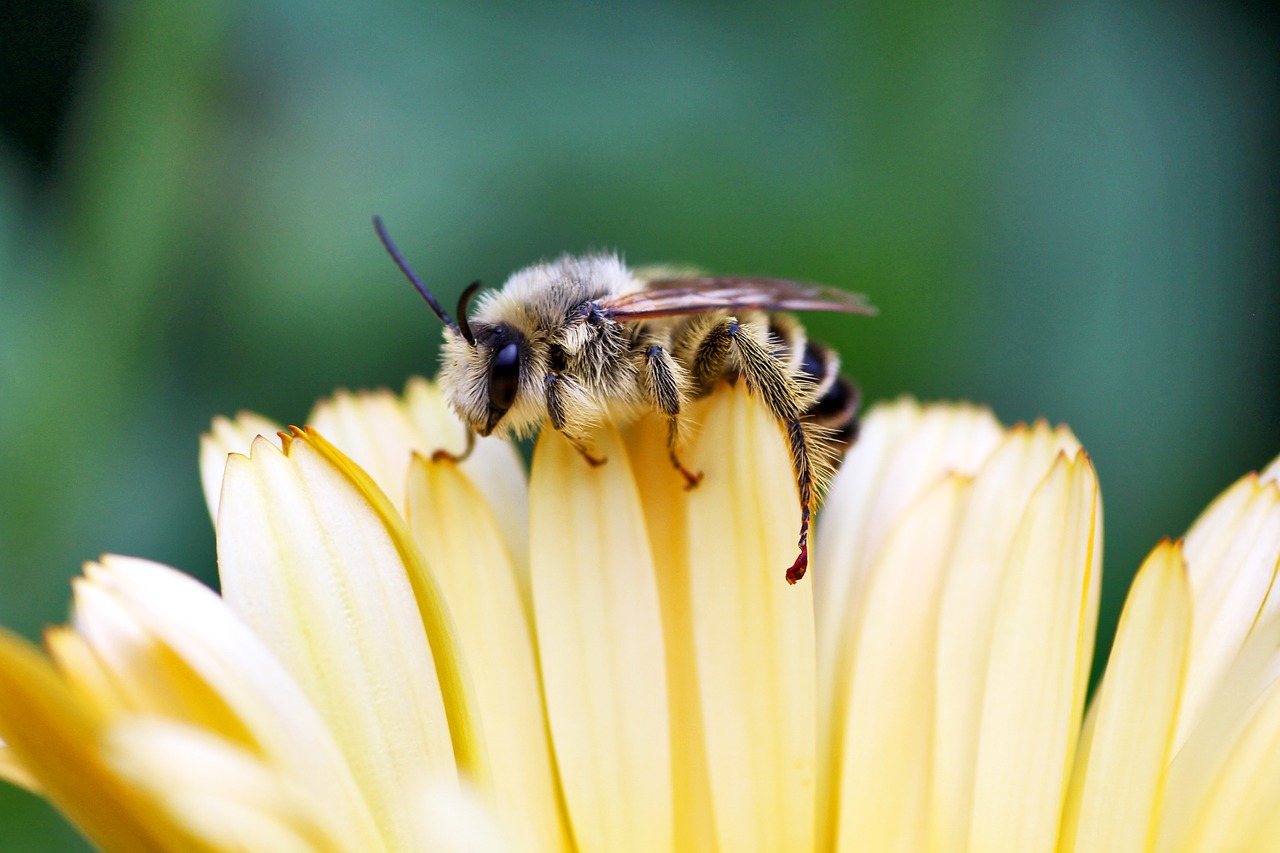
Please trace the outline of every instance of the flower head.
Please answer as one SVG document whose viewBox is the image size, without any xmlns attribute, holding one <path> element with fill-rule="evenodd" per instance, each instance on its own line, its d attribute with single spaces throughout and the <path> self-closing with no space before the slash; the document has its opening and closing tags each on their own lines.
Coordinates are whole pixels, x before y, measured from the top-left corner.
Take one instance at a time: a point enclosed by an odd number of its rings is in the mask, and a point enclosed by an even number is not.
<svg viewBox="0 0 1280 853">
<path fill-rule="evenodd" d="M 511 445 L 487 440 L 460 466 L 433 451 L 460 451 L 464 435 L 432 384 L 414 379 L 404 393 L 340 394 L 316 408 L 308 428 L 285 431 L 252 414 L 217 421 L 202 445 L 201 468 L 217 534 L 221 597 L 172 569 L 135 559 L 105 556 L 76 582 L 72 626 L 48 631 L 47 657 L 13 636 L 0 633 L 0 776 L 44 793 L 103 850 L 935 850 L 1254 849 L 1280 831 L 1280 619 L 1271 589 L 1280 553 L 1280 498 L 1273 471 L 1244 478 L 1209 508 L 1183 541 L 1160 543 L 1137 575 L 1101 689 L 1085 715 L 1100 580 L 1101 506 L 1093 467 L 1070 431 L 1041 423 L 1004 430 L 985 409 L 897 402 L 875 408 L 834 484 L 815 539 L 813 580 L 791 587 L 778 576 L 791 548 L 797 494 L 779 427 L 743 389 L 724 386 L 700 404 L 687 463 L 706 477 L 690 492 L 669 467 L 663 423 L 644 420 L 596 439 L 609 464 L 592 468 L 554 431 L 541 435 L 528 477 Z"/>
</svg>

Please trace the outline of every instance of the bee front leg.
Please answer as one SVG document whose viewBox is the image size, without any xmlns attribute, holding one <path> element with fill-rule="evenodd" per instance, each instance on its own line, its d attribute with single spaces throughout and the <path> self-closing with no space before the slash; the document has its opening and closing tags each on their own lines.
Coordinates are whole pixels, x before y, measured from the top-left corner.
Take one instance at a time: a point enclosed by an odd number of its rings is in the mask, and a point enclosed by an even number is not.
<svg viewBox="0 0 1280 853">
<path fill-rule="evenodd" d="M 465 445 L 463 450 L 459 455 L 442 448 L 433 451 L 431 458 L 432 462 L 448 461 L 457 464 L 462 462 L 469 458 L 474 449 L 476 442 L 476 432 L 469 426 L 465 426 Z"/>
<path fill-rule="evenodd" d="M 684 478 L 687 490 L 697 486 L 703 477 L 702 471 L 695 473 L 686 468 L 680 460 L 678 452 L 682 436 L 680 414 L 685 394 L 684 390 L 685 378 L 681 367 L 668 351 L 658 344 L 650 344 L 645 351 L 644 387 L 652 403 L 668 417 L 667 446 L 671 462 Z"/>
<path fill-rule="evenodd" d="M 559 373 L 548 372 L 545 379 L 545 399 L 549 418 L 553 427 L 564 436 L 586 461 L 592 467 L 603 465 L 608 459 L 594 455 L 588 442 L 574 429 L 569 428 L 572 410 L 571 397 L 574 390 L 573 381 Z"/>
</svg>

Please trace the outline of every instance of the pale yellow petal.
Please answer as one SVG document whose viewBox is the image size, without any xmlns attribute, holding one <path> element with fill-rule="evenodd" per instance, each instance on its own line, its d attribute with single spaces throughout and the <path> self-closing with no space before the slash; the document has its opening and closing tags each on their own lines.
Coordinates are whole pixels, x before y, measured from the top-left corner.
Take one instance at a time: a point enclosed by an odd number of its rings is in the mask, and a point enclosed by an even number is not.
<svg viewBox="0 0 1280 853">
<path fill-rule="evenodd" d="M 419 804 L 420 850 L 436 853 L 508 853 L 530 849 L 522 839 L 505 828 L 502 823 L 503 815 L 495 812 L 480 793 L 465 784 L 426 784 L 414 800 Z"/>
<path fill-rule="evenodd" d="M 246 744 L 252 739 L 218 695 L 173 651 L 160 643 L 104 587 L 84 578 L 74 581 L 74 620 L 82 646 L 69 636 L 59 635 L 49 646 L 69 680 L 104 707 L 183 719 Z M 86 573 L 92 579 L 96 566 L 86 566 Z"/>
<path fill-rule="evenodd" d="M 1097 851 L 1106 849 L 1136 851 L 1154 849 L 1166 770 L 1170 758 L 1191 633 L 1191 600 L 1180 546 L 1165 541 L 1152 552 L 1136 575 L 1122 612 L 1105 676 L 1094 703 L 1092 725 L 1087 742 L 1083 741 L 1076 771 L 1081 783 L 1071 787 L 1059 850 Z"/>
<path fill-rule="evenodd" d="M 536 447 L 531 477 L 531 571 L 539 650 L 552 737 L 573 833 L 580 851 L 670 850 L 673 836 L 671 759 L 663 637 L 654 565 L 638 495 L 626 452 L 615 431 L 607 427 L 595 434 L 596 451 L 609 461 L 592 469 L 558 432 L 544 431 Z"/>
<path fill-rule="evenodd" d="M 77 584 L 76 619 L 105 674 L 132 710 L 197 725 L 261 756 L 278 772 L 308 786 L 310 800 L 324 807 L 330 835 L 350 848 L 373 851 L 384 847 L 371 812 L 329 730 L 294 680 L 265 647 L 213 591 L 181 572 L 144 560 L 108 555 L 86 568 L 86 579 Z M 83 690 L 92 670 L 82 662 L 73 669 Z M 57 659 L 66 671 L 69 657 L 65 650 Z"/>
<path fill-rule="evenodd" d="M 1098 704 L 1095 700 L 1089 704 L 1081 728 L 1072 765 L 1072 770 L 1063 799 L 1063 812 L 1057 849 L 1063 853 L 1070 853 L 1074 829 L 1078 823 L 1085 782 L 1088 777 L 1093 738 L 1096 728 L 1098 713 Z M 1161 793 L 1163 797 L 1165 786 L 1161 785 Z M 1157 812 L 1152 818 L 1159 820 Z M 1100 682 L 1098 689 L 1103 688 Z"/>
<path fill-rule="evenodd" d="M 1270 515 L 1276 502 L 1275 484 L 1262 482 L 1257 475 L 1249 474 L 1237 481 L 1214 500 L 1196 520 L 1187 532 L 1186 547 L 1192 592 L 1198 607 L 1212 606 L 1216 609 L 1227 592 L 1236 582 L 1235 565 L 1220 566 L 1231 555 L 1247 552 L 1249 543 L 1262 531 L 1268 527 Z"/>
<path fill-rule="evenodd" d="M 1280 482 L 1280 456 L 1278 456 L 1260 473 L 1259 478 L 1263 483 L 1272 482 Z"/>
<path fill-rule="evenodd" d="M 1214 501 L 1188 532 L 1185 550 L 1195 605 L 1191 654 L 1176 745 L 1182 745 L 1225 671 L 1258 621 L 1280 611 L 1280 591 L 1276 591 L 1274 581 L 1280 561 L 1280 486 L 1273 482 L 1261 483 L 1255 475 L 1245 476 Z"/>
<path fill-rule="evenodd" d="M 298 433 L 280 450 L 262 439 L 254 442 L 251 458 L 234 455 L 228 461 L 218 525 L 218 552 L 224 598 L 297 680 L 332 731 L 392 848 L 410 847 L 416 827 L 404 799 L 409 783 L 424 773 L 445 778 L 456 771 L 446 702 L 436 670 L 441 667 L 453 699 L 460 694 L 456 638 L 439 623 L 445 618 L 437 591 L 432 602 L 421 559 L 390 505 L 371 483 L 364 487 L 332 448 L 316 435 Z M 438 634 L 441 656 L 433 657 L 432 631 Z M 469 739 L 470 730 L 454 733 Z"/>
<path fill-rule="evenodd" d="M 295 431 L 293 438 L 308 442 L 325 463 L 341 473 L 372 510 L 394 547 L 407 573 L 421 620 L 434 656 L 458 768 L 470 775 L 473 781 L 483 782 L 485 763 L 481 759 L 484 749 L 482 730 L 475 712 L 476 700 L 465 661 L 464 650 L 438 584 L 430 573 L 402 518 L 390 501 L 365 472 L 314 430 Z M 434 784 L 442 784 L 450 775 L 433 771 L 428 775 Z"/>
<path fill-rule="evenodd" d="M 967 479 L 952 474 L 936 484 L 904 513 L 878 554 L 863 593 L 865 611 L 837 679 L 835 753 L 829 780 L 840 797 L 833 807 L 832 837 L 837 850 L 915 851 L 927 847 L 930 769 L 933 748 L 928 733 L 933 721 L 938 632 L 938 609 L 946 570 L 969 487 Z"/>
<path fill-rule="evenodd" d="M 1251 713 L 1221 761 L 1220 770 L 1211 776 L 1202 802 L 1198 803 L 1188 829 L 1174 839 L 1169 848 L 1194 853 L 1227 850 L 1267 850 L 1262 835 L 1275 833 L 1277 804 L 1280 800 L 1280 683 L 1273 683 Z"/>
<path fill-rule="evenodd" d="M 42 794 L 39 784 L 33 775 L 25 767 L 10 748 L 0 739 L 0 779 L 21 787 L 35 794 Z"/>
<path fill-rule="evenodd" d="M 70 627 L 57 626 L 46 629 L 44 640 L 47 651 L 68 684 L 92 707 L 106 718 L 133 710 L 134 706 L 128 693 L 98 656 L 83 635 Z"/>
<path fill-rule="evenodd" d="M 700 485 L 688 493 L 688 527 L 693 626 L 718 849 L 726 851 L 812 850 L 815 830 L 815 674 L 812 582 L 808 578 L 793 586 L 785 581 L 785 571 L 795 558 L 800 515 L 797 491 L 782 427 L 740 384 L 718 390 L 708 401 L 703 426 L 687 460 L 692 469 L 705 473 Z M 816 550 L 811 575 L 823 572 L 822 553 Z"/>
<path fill-rule="evenodd" d="M 251 412 L 240 412 L 234 420 L 219 416 L 214 418 L 209 432 L 201 436 L 200 444 L 199 463 L 203 491 L 211 518 L 216 523 L 224 472 L 228 454 L 233 453 L 247 454 L 254 439 L 260 435 L 280 445 L 278 434 L 283 428 L 269 420 Z"/>
<path fill-rule="evenodd" d="M 109 728 L 104 745 L 105 756 L 121 775 L 150 796 L 170 818 L 212 848 L 223 851 L 267 851 L 289 853 L 357 853 L 364 848 L 343 842 L 329 833 L 330 816 L 300 781 L 276 772 L 260 758 L 233 743 L 199 728 L 157 719 L 136 718 Z"/>
<path fill-rule="evenodd" d="M 1265 806 L 1259 809 L 1250 809 L 1229 831 L 1222 842 L 1213 848 L 1201 847 L 1207 851 L 1273 851 L 1280 850 L 1280 811 L 1273 806 L 1280 801 L 1280 787 L 1274 778 L 1268 778 L 1265 783 L 1268 787 L 1257 796 L 1256 800 L 1264 802 Z M 1218 844 L 1218 839 L 1214 838 L 1211 843 Z"/>
<path fill-rule="evenodd" d="M 1093 645 L 1101 547 L 1101 516 L 1094 470 L 1082 452 L 1072 460 L 1063 455 L 1032 498 L 1015 537 L 995 619 L 976 765 L 970 845 L 975 850 L 1052 850 L 1081 718 Z"/>
<path fill-rule="evenodd" d="M 642 503 L 656 566 L 666 654 L 671 719 L 675 846 L 677 850 L 714 850 L 715 840 L 694 635 L 694 620 L 688 551 L 687 499 L 689 494 L 682 476 L 671 463 L 667 446 L 667 419 L 655 413 L 642 418 L 627 430 L 626 441 Z M 705 406 L 696 402 L 684 415 L 692 422 L 701 423 Z"/>
<path fill-rule="evenodd" d="M 465 648 L 476 691 L 478 712 L 484 725 L 494 804 L 505 817 L 514 836 L 529 850 L 563 850 L 571 847 L 558 800 L 558 785 L 552 760 L 532 632 L 521 599 L 515 572 L 488 503 L 452 462 L 433 462 L 418 456 L 410 467 L 408 483 L 408 517 L 411 530 L 434 576 L 439 582 Z"/>
<path fill-rule="evenodd" d="M 104 762 L 97 745 L 105 721 L 71 692 L 58 676 L 51 664 L 25 641 L 0 628 L 0 733 L 15 759 L 35 780 L 44 795 L 100 849 L 109 853 L 131 853 L 199 851 L 206 849 L 171 821 L 155 813 L 154 805 L 138 792 L 125 785 Z"/>
<path fill-rule="evenodd" d="M 832 672 L 862 609 L 859 604 L 872 562 L 902 511 L 949 473 L 973 474 L 1001 440 L 1003 430 L 989 410 L 966 405 L 936 405 L 924 407 L 907 398 L 873 408 L 866 417 L 859 438 L 834 478 L 825 508 L 818 518 L 816 544 L 824 562 L 814 576 L 819 672 Z M 822 684 L 822 717 L 829 717 L 829 685 Z"/>
<path fill-rule="evenodd" d="M 315 406 L 308 422 L 370 475 L 402 515 L 405 505 L 406 477 L 411 456 L 414 452 L 430 459 L 438 450 L 460 455 L 466 448 L 465 428 L 446 403 L 438 385 L 416 377 L 407 383 L 403 400 L 388 391 L 339 392 Z M 526 608 L 530 608 L 528 586 L 528 489 L 524 466 L 514 445 L 496 438 L 477 439 L 469 457 L 461 463 L 461 470 L 469 477 L 489 503 L 496 516 L 516 566 Z"/>
<path fill-rule="evenodd" d="M 471 454 L 461 465 L 461 469 L 486 499 L 501 529 L 516 570 L 526 607 L 532 614 L 529 587 L 529 520 L 528 479 L 524 464 L 516 447 L 512 442 L 496 438 L 477 438 Z M 464 426 L 447 404 L 438 385 L 421 378 L 412 378 L 405 385 L 404 404 L 409 418 L 422 438 L 423 446 L 414 449 L 428 458 L 437 447 L 460 454 L 466 445 Z"/>
<path fill-rule="evenodd" d="M 319 402 L 309 416 L 307 422 L 368 474 L 402 514 L 405 506 L 406 480 L 412 452 L 423 452 L 417 431 L 409 419 L 399 398 L 387 390 L 354 392 L 338 391 L 330 398 Z"/>
<path fill-rule="evenodd" d="M 1032 493 L 1047 476 L 1060 452 L 1074 455 L 1080 445 L 1066 428 L 1052 429 L 1041 421 L 1030 427 L 1020 426 L 1012 428 L 978 471 L 968 498 L 948 567 L 940 579 L 942 589 L 937 631 L 936 712 L 933 723 L 934 751 L 931 805 L 931 846 L 936 851 L 960 851 L 966 849 L 977 751 L 996 614 L 1007 572 L 1009 552 Z"/>
<path fill-rule="evenodd" d="M 974 474 L 1000 441 L 1004 431 L 989 409 L 964 404 L 924 406 L 907 397 L 892 403 L 877 405 L 866 415 L 858 440 L 849 452 L 831 486 L 826 506 L 840 522 L 825 534 L 824 547 L 860 566 L 870 562 L 902 511 L 943 477 L 951 473 Z"/>
<path fill-rule="evenodd" d="M 1161 851 L 1181 850 L 1186 839 L 1190 837 L 1206 802 L 1210 800 L 1215 786 L 1233 757 L 1240 735 L 1267 695 L 1280 681 L 1280 619 L 1273 617 L 1255 628 L 1216 686 L 1185 741 L 1175 753 L 1167 774 L 1157 849 Z"/>
</svg>

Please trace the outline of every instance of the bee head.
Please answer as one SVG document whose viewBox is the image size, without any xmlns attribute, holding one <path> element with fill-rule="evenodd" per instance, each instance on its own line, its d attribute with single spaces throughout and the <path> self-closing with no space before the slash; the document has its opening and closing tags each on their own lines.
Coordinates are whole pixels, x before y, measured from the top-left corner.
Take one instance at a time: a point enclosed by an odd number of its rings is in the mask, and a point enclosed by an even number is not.
<svg viewBox="0 0 1280 853">
<path fill-rule="evenodd" d="M 374 215 L 373 222 L 380 239 L 393 260 L 444 324 L 447 330 L 441 379 L 455 412 L 474 430 L 483 436 L 490 436 L 517 401 L 522 377 L 530 357 L 529 340 L 518 330 L 504 323 L 482 323 L 473 331 L 467 313 L 469 301 L 481 287 L 479 280 L 468 286 L 459 298 L 456 323 L 413 271 L 388 234 L 380 217 Z"/>
<path fill-rule="evenodd" d="M 522 334 L 508 326 L 499 325 L 483 329 L 476 339 L 474 360 L 485 370 L 485 381 L 486 397 L 484 404 L 483 420 L 473 419 L 472 427 L 483 436 L 489 436 L 516 401 L 520 385 L 522 368 L 526 360 L 527 344 Z"/>
<path fill-rule="evenodd" d="M 524 332 L 508 323 L 477 322 L 474 326 L 474 346 L 458 336 L 446 335 L 441 353 L 440 384 L 451 407 L 461 420 L 481 436 L 512 431 L 522 433 L 528 414 L 526 405 L 531 399 L 531 390 L 520 386 L 529 382 L 534 371 L 530 366 L 532 355 L 529 340 Z"/>
</svg>

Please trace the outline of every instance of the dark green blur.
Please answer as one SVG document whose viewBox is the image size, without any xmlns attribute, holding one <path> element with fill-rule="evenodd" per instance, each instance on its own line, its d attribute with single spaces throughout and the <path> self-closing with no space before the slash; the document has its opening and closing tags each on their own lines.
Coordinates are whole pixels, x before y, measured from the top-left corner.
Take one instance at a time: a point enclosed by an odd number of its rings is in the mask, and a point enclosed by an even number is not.
<svg viewBox="0 0 1280 853">
<path fill-rule="evenodd" d="M 990 403 L 1006 423 L 1043 417 L 1070 423 L 1096 462 L 1106 505 L 1106 578 L 1100 630 L 1108 637 L 1133 570 L 1160 536 L 1178 536 L 1216 492 L 1280 452 L 1280 288 L 1277 281 L 1277 42 L 1260 4 L 1106 2 L 1008 4 L 986 0 L 848 4 L 448 3 L 415 4 L 123 2 L 90 8 L 65 1 L 8 4 L 10 25 L 0 142 L 0 623 L 31 636 L 65 617 L 71 576 L 102 551 L 148 556 L 214 581 L 214 543 L 196 471 L 197 437 L 213 415 L 247 408 L 292 423 L 335 387 L 393 386 L 433 368 L 439 325 L 377 245 L 369 215 L 381 213 L 406 254 L 447 305 L 475 277 L 496 285 L 514 268 L 557 252 L 618 247 L 633 262 L 685 261 L 716 270 L 815 279 L 870 294 L 880 317 L 810 316 L 811 331 L 839 348 L 871 400 L 904 394 Z M 0 849 L 29 851 L 81 849 L 70 830 L 40 801 L 0 784 Z M 74 82 L 62 90 L 35 71 L 51 54 Z M 56 122 L 33 131 L 25 120 L 53 104 Z M 80 20 L 89 20 L 86 51 L 74 49 Z"/>
</svg>

